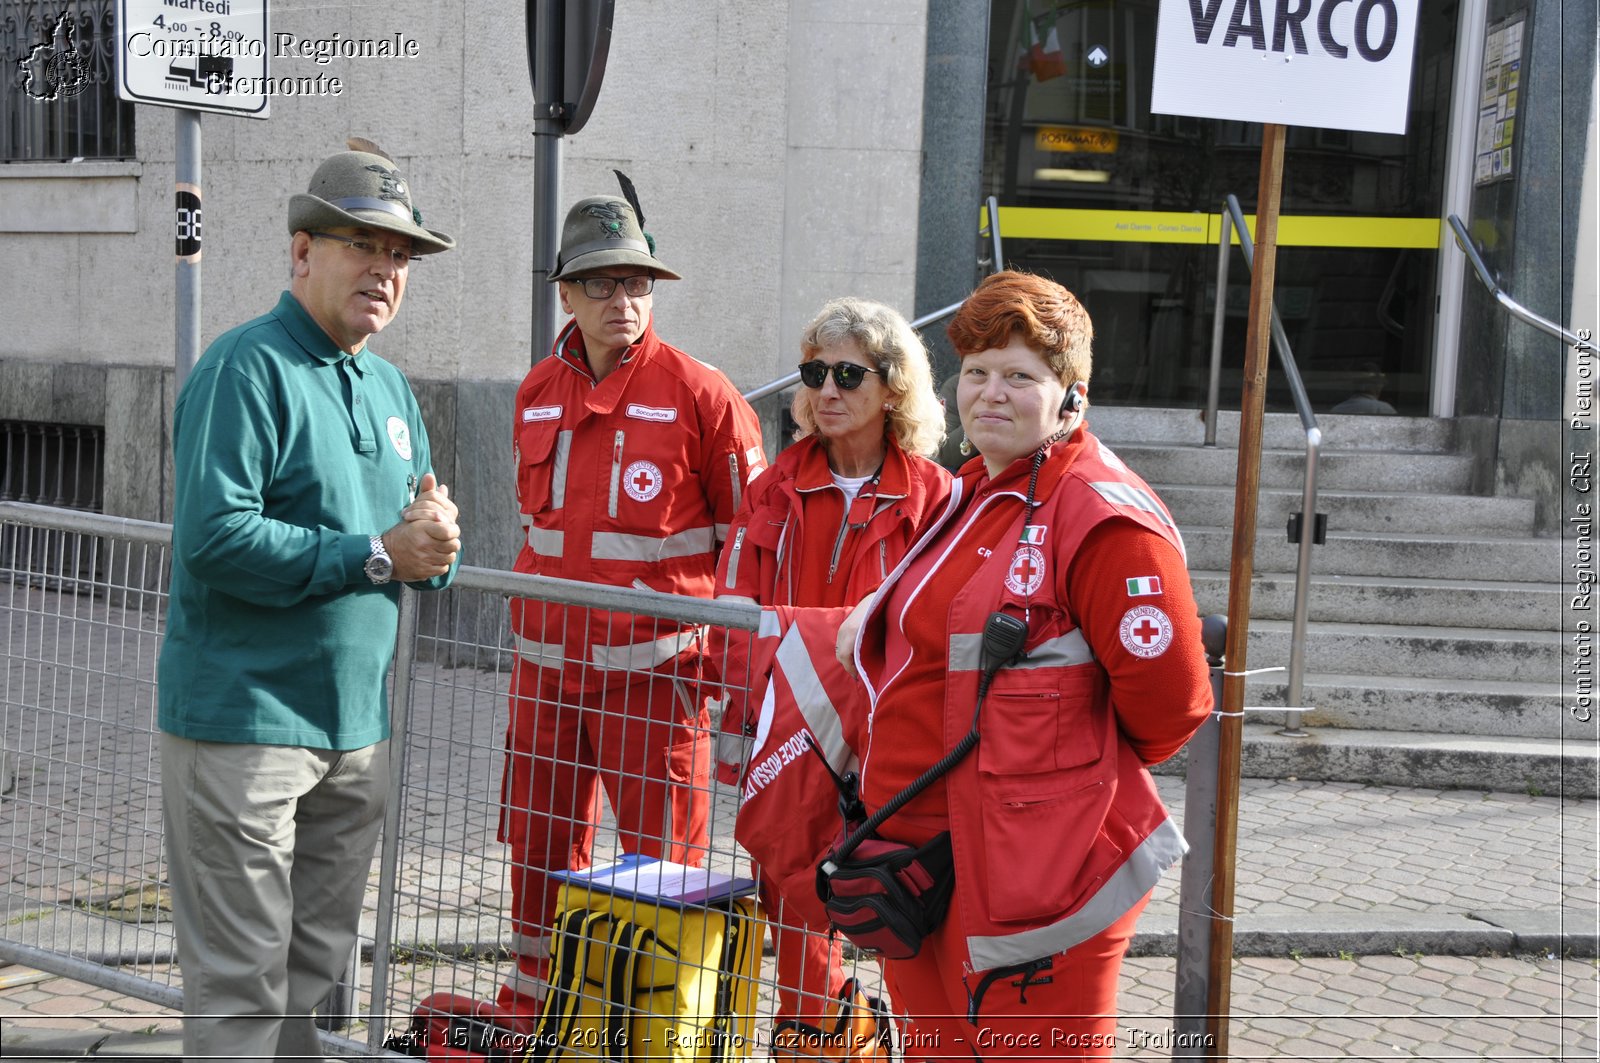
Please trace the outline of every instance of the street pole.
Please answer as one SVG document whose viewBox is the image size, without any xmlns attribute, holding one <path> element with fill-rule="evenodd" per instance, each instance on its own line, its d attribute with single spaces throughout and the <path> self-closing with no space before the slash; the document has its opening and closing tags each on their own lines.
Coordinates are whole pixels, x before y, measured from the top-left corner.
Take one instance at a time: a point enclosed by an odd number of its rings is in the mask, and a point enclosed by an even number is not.
<svg viewBox="0 0 1600 1063">
<path fill-rule="evenodd" d="M 532 56 L 535 75 L 534 212 L 532 231 L 532 279 L 531 362 L 535 364 L 550 354 L 555 339 L 558 316 L 557 291 L 547 278 L 554 270 L 560 235 L 558 215 L 563 137 L 566 131 L 562 71 L 564 35 L 562 0 L 534 0 L 532 14 L 536 20 L 534 40 L 536 55 Z"/>
<path fill-rule="evenodd" d="M 1285 126 L 1274 123 L 1264 125 L 1256 219 L 1256 254 L 1251 280 L 1240 425 L 1223 695 L 1219 725 L 1217 815 L 1214 854 L 1214 887 L 1208 999 L 1209 1046 L 1215 1059 L 1228 1059 L 1228 1015 L 1230 1003 L 1238 801 L 1245 681 L 1260 468 L 1260 457 L 1277 246 L 1276 241 L 1283 168 Z"/>
<path fill-rule="evenodd" d="M 180 390 L 200 355 L 202 216 L 201 185 L 201 112 L 191 109 L 177 109 L 175 113 L 175 240 L 176 265 L 175 288 L 175 393 Z"/>
</svg>

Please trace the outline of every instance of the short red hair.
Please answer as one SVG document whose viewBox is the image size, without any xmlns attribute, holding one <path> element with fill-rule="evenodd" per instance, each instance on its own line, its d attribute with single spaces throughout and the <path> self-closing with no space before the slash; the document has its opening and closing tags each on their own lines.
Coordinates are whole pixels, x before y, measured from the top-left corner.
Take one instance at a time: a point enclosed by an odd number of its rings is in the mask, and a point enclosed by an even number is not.
<svg viewBox="0 0 1600 1063">
<path fill-rule="evenodd" d="M 1093 325 L 1085 309 L 1072 293 L 1058 283 L 1036 275 L 1015 271 L 1003 271 L 987 277 L 957 311 L 946 332 L 960 357 L 1008 345 L 1015 335 L 1036 351 L 1066 385 L 1089 381 L 1092 368 Z"/>
</svg>

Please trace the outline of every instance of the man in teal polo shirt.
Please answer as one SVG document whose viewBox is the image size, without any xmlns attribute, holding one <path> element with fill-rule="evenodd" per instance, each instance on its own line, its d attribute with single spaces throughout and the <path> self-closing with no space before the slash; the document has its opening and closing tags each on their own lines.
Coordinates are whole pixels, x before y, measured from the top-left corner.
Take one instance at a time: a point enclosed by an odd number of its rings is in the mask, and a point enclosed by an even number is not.
<svg viewBox="0 0 1600 1063">
<path fill-rule="evenodd" d="M 399 582 L 430 590 L 447 586 L 458 563 L 457 507 L 432 472 L 427 432 L 409 385 L 400 371 L 365 347 L 399 310 L 413 257 L 452 249 L 451 237 L 422 227 L 405 181 L 387 156 L 353 149 L 328 158 L 288 207 L 292 282 L 273 310 L 222 335 L 205 352 L 179 395 L 175 411 L 174 572 L 159 683 L 163 800 L 176 937 L 183 976 L 185 1057 L 278 1058 L 321 1055 L 311 1011 L 328 995 L 351 952 L 388 786 L 388 718 L 385 680 L 397 633 Z"/>
</svg>

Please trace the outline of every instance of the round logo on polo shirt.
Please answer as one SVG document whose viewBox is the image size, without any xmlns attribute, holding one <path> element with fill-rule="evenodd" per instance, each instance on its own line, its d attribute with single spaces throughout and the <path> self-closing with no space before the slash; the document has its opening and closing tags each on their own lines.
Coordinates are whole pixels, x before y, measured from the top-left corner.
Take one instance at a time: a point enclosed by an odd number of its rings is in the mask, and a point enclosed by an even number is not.
<svg viewBox="0 0 1600 1063">
<path fill-rule="evenodd" d="M 390 416 L 386 423 L 387 434 L 396 452 L 402 460 L 408 461 L 412 460 L 412 449 L 408 425 L 403 419 L 397 416 Z"/>
<path fill-rule="evenodd" d="M 1021 596 L 1029 596 L 1038 591 L 1044 579 L 1045 561 L 1044 556 L 1040 550 L 1033 546 L 1023 546 L 1016 550 L 1005 578 L 1005 585 L 1012 593 Z"/>
<path fill-rule="evenodd" d="M 1119 636 L 1124 647 L 1135 656 L 1148 659 L 1160 656 L 1167 650 L 1173 640 L 1173 626 L 1169 617 L 1159 608 L 1147 604 L 1130 608 L 1122 619 L 1119 628 Z"/>
<path fill-rule="evenodd" d="M 640 502 L 648 502 L 659 495 L 663 486 L 663 478 L 660 468 L 650 461 L 640 460 L 629 465 L 623 475 L 624 490 L 633 499 Z"/>
</svg>

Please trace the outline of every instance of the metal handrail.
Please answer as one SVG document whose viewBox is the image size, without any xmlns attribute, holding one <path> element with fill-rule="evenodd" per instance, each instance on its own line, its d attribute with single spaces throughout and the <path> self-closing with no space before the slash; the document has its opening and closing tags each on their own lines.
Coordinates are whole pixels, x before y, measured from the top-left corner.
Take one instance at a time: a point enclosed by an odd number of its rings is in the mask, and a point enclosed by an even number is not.
<svg viewBox="0 0 1600 1063">
<path fill-rule="evenodd" d="M 1006 269 L 1004 261 L 1002 242 L 998 214 L 998 204 L 997 197 L 991 195 L 985 199 L 987 226 L 987 233 L 990 237 L 992 242 L 993 262 L 993 272 L 1000 272 Z M 980 235 L 985 231 L 980 228 Z"/>
<path fill-rule="evenodd" d="M 1273 348 L 1277 351 L 1306 439 L 1306 456 L 1292 625 L 1288 685 L 1286 694 L 1287 718 L 1281 733 L 1296 737 L 1303 736 L 1298 707 L 1303 695 L 1305 664 L 1305 635 L 1309 603 L 1311 556 L 1315 527 L 1318 464 L 1322 435 L 1294 359 L 1283 325 L 1274 304 L 1271 314 L 1270 330 Z M 1217 290 L 1213 321 L 1212 346 L 1205 428 L 1205 446 L 1215 446 L 1219 400 L 1222 339 L 1231 236 L 1236 229 L 1246 266 L 1253 270 L 1254 245 L 1236 196 L 1228 194 L 1220 225 Z"/>
<path fill-rule="evenodd" d="M 1516 318 L 1551 335 L 1558 337 L 1575 346 L 1584 342 L 1576 334 L 1524 307 L 1503 290 L 1493 279 L 1476 246 L 1459 216 L 1452 213 L 1447 216 L 1447 220 L 1455 235 L 1457 244 L 1463 251 L 1481 282 L 1498 303 L 1504 307 Z"/>
<path fill-rule="evenodd" d="M 799 382 L 800 375 L 797 369 L 743 394 L 746 401 L 752 403 L 767 396 L 784 390 Z M 909 326 L 914 330 L 919 330 L 932 323 L 954 314 L 965 303 L 964 299 L 911 321 Z"/>
<path fill-rule="evenodd" d="M 987 235 L 991 238 L 995 273 L 1005 269 L 1002 242 L 998 216 L 998 205 L 996 197 L 991 196 L 986 199 L 987 223 L 986 230 L 980 227 L 980 234 Z M 793 386 L 800 380 L 800 374 L 796 369 L 742 394 L 746 401 L 752 403 Z M 909 323 L 911 328 L 919 331 L 928 325 L 954 314 L 965 303 L 964 299 L 917 318 Z"/>
</svg>

